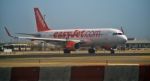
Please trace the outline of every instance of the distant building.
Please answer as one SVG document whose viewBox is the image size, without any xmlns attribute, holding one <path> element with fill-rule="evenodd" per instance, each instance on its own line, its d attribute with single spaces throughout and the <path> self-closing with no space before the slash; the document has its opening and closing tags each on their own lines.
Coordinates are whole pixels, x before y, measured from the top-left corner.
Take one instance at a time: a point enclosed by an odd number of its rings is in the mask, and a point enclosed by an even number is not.
<svg viewBox="0 0 150 81">
<path fill-rule="evenodd" d="M 150 48 L 150 41 L 148 40 L 133 40 L 131 41 L 127 41 L 126 46 L 126 48 Z"/>
<path fill-rule="evenodd" d="M 3 49 L 12 49 L 12 51 L 30 51 L 31 50 L 31 46 L 27 44 L 5 44 L 4 46 L 3 44 Z"/>
<path fill-rule="evenodd" d="M 5 44 L 0 43 L 0 51 L 3 51 L 3 45 Z"/>
</svg>

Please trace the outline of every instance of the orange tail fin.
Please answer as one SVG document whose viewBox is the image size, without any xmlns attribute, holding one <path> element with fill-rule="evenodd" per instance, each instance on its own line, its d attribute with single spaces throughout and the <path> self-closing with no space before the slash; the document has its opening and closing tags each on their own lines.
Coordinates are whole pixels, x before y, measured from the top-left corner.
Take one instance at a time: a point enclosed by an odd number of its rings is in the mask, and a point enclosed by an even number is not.
<svg viewBox="0 0 150 81">
<path fill-rule="evenodd" d="M 39 10 L 38 8 L 34 8 L 35 16 L 37 28 L 37 31 L 40 32 L 50 30 L 47 25 L 43 17 L 42 16 L 42 15 Z"/>
</svg>

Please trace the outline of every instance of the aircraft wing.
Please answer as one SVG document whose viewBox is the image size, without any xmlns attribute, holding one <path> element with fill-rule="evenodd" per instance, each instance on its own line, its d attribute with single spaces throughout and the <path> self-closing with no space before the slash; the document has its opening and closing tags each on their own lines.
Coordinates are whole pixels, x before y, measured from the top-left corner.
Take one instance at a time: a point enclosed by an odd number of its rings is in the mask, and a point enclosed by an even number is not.
<svg viewBox="0 0 150 81">
<path fill-rule="evenodd" d="M 33 36 L 38 37 L 40 35 L 38 34 L 34 34 L 22 33 L 15 33 L 17 34 L 29 36 Z"/>
<path fill-rule="evenodd" d="M 46 38 L 34 37 L 18 37 L 16 38 L 22 39 L 35 40 L 45 41 L 50 42 L 64 42 L 68 41 L 81 42 L 80 40 L 74 39 L 64 39 L 52 38 Z"/>
<path fill-rule="evenodd" d="M 77 43 L 81 42 L 81 40 L 77 39 L 65 39 L 53 38 L 49 38 L 35 37 L 27 37 L 15 36 L 11 35 L 11 34 L 5 26 L 5 30 L 8 36 L 13 38 L 16 39 L 22 39 L 33 40 L 37 40 L 49 42 L 61 42 L 72 41 Z M 84 41 L 82 41 L 82 42 L 83 42 Z"/>
</svg>

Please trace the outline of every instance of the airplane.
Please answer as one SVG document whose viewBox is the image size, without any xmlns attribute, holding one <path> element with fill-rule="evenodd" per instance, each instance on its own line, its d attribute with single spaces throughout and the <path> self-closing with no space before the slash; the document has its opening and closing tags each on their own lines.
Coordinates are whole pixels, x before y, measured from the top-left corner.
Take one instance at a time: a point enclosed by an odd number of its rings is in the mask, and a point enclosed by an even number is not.
<svg viewBox="0 0 150 81">
<path fill-rule="evenodd" d="M 70 51 L 74 51 L 78 49 L 83 46 L 85 46 L 89 47 L 88 52 L 90 54 L 95 54 L 96 49 L 94 48 L 96 47 L 100 47 L 110 51 L 111 54 L 114 54 L 115 52 L 115 48 L 119 45 L 125 44 L 127 40 L 127 36 L 124 33 L 122 29 L 121 30 L 112 28 L 99 28 L 93 29 L 95 28 L 87 29 L 70 29 L 54 30 L 50 28 L 49 28 L 44 19 L 39 9 L 38 8 L 34 8 L 35 17 L 36 21 L 37 33 L 30 34 L 24 33 L 17 33 L 19 34 L 28 35 L 31 37 L 23 36 L 25 37 L 19 36 L 12 36 L 6 27 L 5 26 L 5 30 L 8 35 L 9 36 L 13 38 L 25 39 L 32 40 L 37 40 L 44 41 L 50 43 L 52 43 L 56 45 L 62 45 L 64 49 L 64 51 L 63 49 L 64 54 L 68 54 L 72 52 Z"/>
</svg>

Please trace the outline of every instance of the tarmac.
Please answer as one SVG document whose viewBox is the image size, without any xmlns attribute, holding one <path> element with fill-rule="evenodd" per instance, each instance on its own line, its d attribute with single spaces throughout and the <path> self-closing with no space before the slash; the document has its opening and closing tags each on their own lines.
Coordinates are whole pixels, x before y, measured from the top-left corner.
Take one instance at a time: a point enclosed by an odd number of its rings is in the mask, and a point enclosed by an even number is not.
<svg viewBox="0 0 150 81">
<path fill-rule="evenodd" d="M 28 53 L 24 53 L 6 54 L 1 54 L 0 57 L 0 67 L 53 67 L 71 66 L 82 66 L 99 65 L 149 65 L 150 63 L 150 53 L 118 53 L 114 54 L 104 53 L 91 54 L 85 53 L 78 53 L 66 54 L 54 52 L 50 53 L 51 52 L 39 52 L 35 53 L 29 52 Z"/>
</svg>

